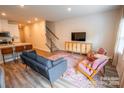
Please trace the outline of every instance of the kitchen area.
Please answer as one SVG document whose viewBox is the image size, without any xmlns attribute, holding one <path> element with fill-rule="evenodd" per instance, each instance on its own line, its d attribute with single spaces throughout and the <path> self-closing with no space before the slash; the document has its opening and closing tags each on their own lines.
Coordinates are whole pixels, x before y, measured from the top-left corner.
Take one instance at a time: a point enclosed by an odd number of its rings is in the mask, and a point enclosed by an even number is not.
<svg viewBox="0 0 124 93">
<path fill-rule="evenodd" d="M 32 48 L 32 45 L 29 43 L 25 43 L 21 41 L 20 31 L 17 23 L 10 21 L 9 21 L 5 19 L 0 19 L 0 64 L 3 63 L 4 63 L 14 60 L 12 59 L 16 59 L 17 52 L 21 52 L 25 50 L 26 46 L 29 48 L 29 47 Z"/>
</svg>

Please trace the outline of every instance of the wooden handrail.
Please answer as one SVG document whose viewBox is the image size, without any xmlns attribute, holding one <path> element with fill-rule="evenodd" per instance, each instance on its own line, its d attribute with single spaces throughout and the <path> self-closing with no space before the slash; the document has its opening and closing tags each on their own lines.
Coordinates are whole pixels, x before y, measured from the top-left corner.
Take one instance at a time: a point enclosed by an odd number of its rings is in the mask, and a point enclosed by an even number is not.
<svg viewBox="0 0 124 93">
<path fill-rule="evenodd" d="M 57 39 L 59 40 L 59 38 L 49 29 L 46 25 L 46 27 L 51 34 Z"/>
</svg>

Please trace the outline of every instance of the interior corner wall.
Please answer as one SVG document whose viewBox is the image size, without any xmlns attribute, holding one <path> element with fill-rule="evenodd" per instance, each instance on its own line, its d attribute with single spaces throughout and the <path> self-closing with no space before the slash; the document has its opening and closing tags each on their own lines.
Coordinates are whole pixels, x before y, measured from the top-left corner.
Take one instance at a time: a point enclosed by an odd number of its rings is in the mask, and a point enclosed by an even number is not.
<svg viewBox="0 0 124 93">
<path fill-rule="evenodd" d="M 30 43 L 32 43 L 33 47 L 34 48 L 46 51 L 50 52 L 48 51 L 50 51 L 46 45 L 46 41 L 47 43 L 46 39 L 46 35 L 44 34 L 46 34 L 45 21 L 46 20 L 42 20 L 42 21 L 31 24 L 25 26 L 24 29 L 25 42 Z"/>
<path fill-rule="evenodd" d="M 19 28 L 20 38 L 20 42 L 25 43 L 25 38 L 24 31 L 23 27 L 21 28 Z"/>
<path fill-rule="evenodd" d="M 55 33 L 55 22 L 50 21 L 46 21 L 46 24 L 49 29 L 54 33 Z"/>
<path fill-rule="evenodd" d="M 113 55 L 115 43 L 116 36 L 120 19 L 121 15 L 120 13 L 120 9 L 116 9 L 118 10 L 114 10 L 100 13 L 92 14 L 86 16 L 75 18 L 68 19 L 60 21 L 55 22 L 55 34 L 60 38 L 56 42 L 57 47 L 61 49 L 62 50 L 64 50 L 64 45 L 65 41 L 71 41 L 71 32 L 86 32 L 86 42 L 88 43 L 92 43 L 94 51 L 95 50 L 101 47 L 102 47 L 106 49 L 108 53 L 108 55 L 112 57 Z"/>
</svg>

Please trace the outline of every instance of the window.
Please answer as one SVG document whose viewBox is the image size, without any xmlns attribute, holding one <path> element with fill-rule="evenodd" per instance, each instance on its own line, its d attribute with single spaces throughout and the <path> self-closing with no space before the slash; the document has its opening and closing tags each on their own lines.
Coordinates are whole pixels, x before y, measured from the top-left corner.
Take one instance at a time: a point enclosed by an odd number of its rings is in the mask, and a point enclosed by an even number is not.
<svg viewBox="0 0 124 93">
<path fill-rule="evenodd" d="M 118 52 L 122 54 L 123 53 L 124 45 L 124 17 L 121 21 L 120 28 L 119 41 Z"/>
</svg>

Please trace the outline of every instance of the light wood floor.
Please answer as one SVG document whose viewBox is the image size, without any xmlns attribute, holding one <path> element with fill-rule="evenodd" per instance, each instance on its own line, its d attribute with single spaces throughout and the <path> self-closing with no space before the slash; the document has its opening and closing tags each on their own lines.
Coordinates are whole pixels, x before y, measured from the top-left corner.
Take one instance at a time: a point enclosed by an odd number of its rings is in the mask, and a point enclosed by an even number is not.
<svg viewBox="0 0 124 93">
<path fill-rule="evenodd" d="M 6 88 L 51 88 L 51 86 L 48 80 L 45 78 L 40 74 L 33 70 L 32 70 L 29 66 L 27 70 L 25 69 L 25 65 L 21 63 L 21 61 L 17 63 L 13 62 L 10 62 L 5 65 L 3 65 L 3 66 L 5 73 L 5 84 Z M 52 87 L 59 88 L 70 88 L 68 87 L 72 88 L 76 87 L 76 86 L 72 84 L 72 83 L 65 80 L 64 78 L 60 77 L 60 79 L 58 79 L 55 83 L 51 84 L 54 86 Z"/>
<path fill-rule="evenodd" d="M 26 87 L 30 88 L 34 87 L 34 88 L 36 87 L 50 87 L 49 82 L 48 83 L 47 81 L 44 77 L 30 68 L 29 67 L 26 71 L 25 66 L 25 65 L 19 62 L 18 63 L 10 62 L 11 63 L 6 63 L 8 64 L 4 65 L 5 77 L 5 83 L 7 84 L 5 84 L 7 88 L 19 88 L 23 87 L 26 88 Z M 43 80 L 47 82 L 46 85 L 44 86 L 43 83 L 44 83 Z"/>
</svg>

